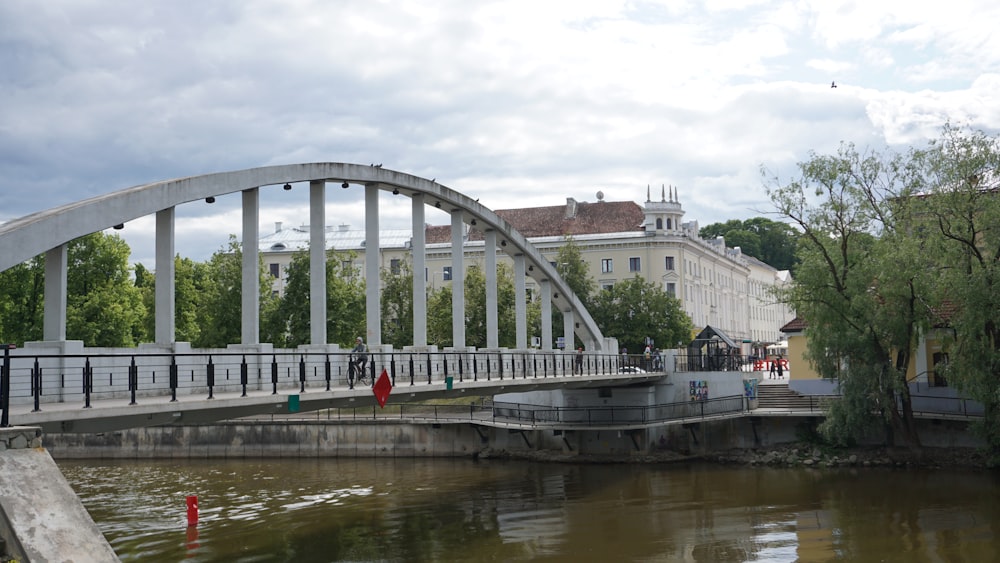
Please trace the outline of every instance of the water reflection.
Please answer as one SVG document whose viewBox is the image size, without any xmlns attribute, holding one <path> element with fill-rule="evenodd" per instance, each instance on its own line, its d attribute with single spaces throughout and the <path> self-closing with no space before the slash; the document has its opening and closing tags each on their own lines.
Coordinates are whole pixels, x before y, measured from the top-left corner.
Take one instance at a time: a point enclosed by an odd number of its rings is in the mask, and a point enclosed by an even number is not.
<svg viewBox="0 0 1000 563">
<path fill-rule="evenodd" d="M 824 561 L 847 560 L 913 561 L 994 560 L 998 557 L 996 476 L 986 472 L 740 468 L 705 465 L 576 465 L 437 459 L 294 459 L 290 460 L 145 462 L 65 461 L 60 466 L 123 561 L 463 561 Z M 186 526 L 185 496 L 199 495 L 200 524 L 195 530 Z"/>
</svg>

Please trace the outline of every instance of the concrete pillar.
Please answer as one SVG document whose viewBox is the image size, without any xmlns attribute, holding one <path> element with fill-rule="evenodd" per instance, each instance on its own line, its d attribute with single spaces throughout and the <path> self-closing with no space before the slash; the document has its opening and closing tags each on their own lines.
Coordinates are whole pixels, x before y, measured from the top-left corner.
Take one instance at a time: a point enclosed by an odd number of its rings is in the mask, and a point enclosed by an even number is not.
<svg viewBox="0 0 1000 563">
<path fill-rule="evenodd" d="M 575 350 L 575 340 L 574 336 L 575 328 L 575 316 L 573 310 L 567 310 L 563 312 L 563 319 L 564 333 L 563 335 L 565 343 L 564 351 L 570 351 Z"/>
<path fill-rule="evenodd" d="M 323 345 L 327 344 L 326 301 L 326 237 L 325 214 L 325 181 L 313 179 L 310 183 L 310 340 L 312 345 Z"/>
<path fill-rule="evenodd" d="M 928 365 L 927 334 L 920 334 L 918 338 L 918 343 L 915 355 L 915 365 L 916 381 L 921 381 L 929 385 L 930 383 L 929 370 L 931 366 Z"/>
<path fill-rule="evenodd" d="M 372 347 L 381 346 L 380 270 L 381 264 L 379 233 L 379 191 L 378 184 L 367 184 L 365 188 L 365 228 L 366 232 L 365 245 L 366 291 L 366 304 L 367 344 Z"/>
<path fill-rule="evenodd" d="M 496 231 L 489 228 L 485 233 L 485 282 L 486 312 L 487 348 L 494 349 L 499 348 L 498 311 L 497 264 Z"/>
<path fill-rule="evenodd" d="M 452 258 L 452 307 L 453 347 L 460 348 L 465 348 L 465 330 L 464 319 L 465 315 L 464 282 L 465 275 L 464 268 L 464 223 L 460 209 L 451 210 Z"/>
<path fill-rule="evenodd" d="M 174 246 L 175 208 L 171 207 L 157 212 L 155 222 L 155 262 L 156 266 L 155 277 L 155 343 L 162 345 L 172 344 L 175 339 L 175 277 Z"/>
<path fill-rule="evenodd" d="M 67 295 L 67 272 L 68 268 L 67 255 L 67 245 L 63 244 L 47 251 L 45 261 L 43 340 L 48 341 L 66 341 Z"/>
<path fill-rule="evenodd" d="M 259 344 L 260 275 L 259 264 L 259 194 L 258 187 L 242 191 L 242 280 L 241 311 L 241 343 L 247 345 L 254 345 Z"/>
<path fill-rule="evenodd" d="M 427 296 L 426 257 L 425 205 L 423 193 L 412 195 L 412 244 L 413 266 L 413 346 L 423 347 L 427 345 Z"/>
<path fill-rule="evenodd" d="M 521 350 L 528 349 L 527 321 L 526 308 L 526 273 L 525 258 L 523 254 L 518 253 L 513 256 L 514 266 L 515 298 L 515 317 L 516 349 Z"/>
<path fill-rule="evenodd" d="M 552 350 L 553 345 L 552 324 L 552 293 L 550 280 L 544 279 L 540 281 L 541 326 L 542 324 L 541 347 L 542 350 Z"/>
</svg>

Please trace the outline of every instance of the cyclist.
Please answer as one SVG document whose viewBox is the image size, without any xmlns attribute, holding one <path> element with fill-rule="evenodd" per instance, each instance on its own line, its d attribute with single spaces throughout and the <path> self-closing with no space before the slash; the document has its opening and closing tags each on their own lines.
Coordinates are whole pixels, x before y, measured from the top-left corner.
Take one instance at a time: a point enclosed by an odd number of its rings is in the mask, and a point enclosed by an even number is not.
<svg viewBox="0 0 1000 563">
<path fill-rule="evenodd" d="M 359 379 L 364 378 L 366 373 L 365 370 L 368 359 L 367 348 L 360 336 L 356 338 L 354 347 L 351 351 L 352 355 L 352 361 L 357 371 Z"/>
</svg>

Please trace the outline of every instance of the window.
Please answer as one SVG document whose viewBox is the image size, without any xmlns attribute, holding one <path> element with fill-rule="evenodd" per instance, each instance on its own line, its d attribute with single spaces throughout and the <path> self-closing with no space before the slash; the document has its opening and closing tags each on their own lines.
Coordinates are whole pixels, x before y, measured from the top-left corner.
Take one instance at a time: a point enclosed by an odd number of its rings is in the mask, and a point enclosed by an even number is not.
<svg viewBox="0 0 1000 563">
<path fill-rule="evenodd" d="M 666 285 L 665 289 L 667 293 L 673 297 L 676 297 L 676 284 L 677 283 L 669 282 L 664 285 Z"/>
<path fill-rule="evenodd" d="M 393 275 L 399 275 L 401 270 L 401 260 L 397 258 L 390 259 L 390 270 Z"/>
<path fill-rule="evenodd" d="M 601 273 L 613 273 L 613 259 L 607 258 L 601 260 Z"/>
<path fill-rule="evenodd" d="M 629 257 L 629 272 L 641 272 L 641 261 L 639 257 Z"/>
<path fill-rule="evenodd" d="M 658 230 L 662 230 L 663 228 L 663 222 L 662 218 L 657 218 L 656 221 L 656 229 Z"/>
<path fill-rule="evenodd" d="M 443 279 L 444 281 L 448 281 L 452 280 L 452 267 L 450 266 L 444 266 L 443 269 Z"/>
<path fill-rule="evenodd" d="M 601 289 L 610 291 L 613 287 L 614 284 L 610 282 L 606 282 L 601 284 Z"/>
<path fill-rule="evenodd" d="M 278 263 L 269 263 L 269 269 L 271 277 L 276 278 L 280 277 L 280 267 Z"/>
<path fill-rule="evenodd" d="M 674 257 L 670 256 L 666 256 L 665 259 L 665 269 L 669 271 L 673 271 L 675 268 Z"/>
</svg>

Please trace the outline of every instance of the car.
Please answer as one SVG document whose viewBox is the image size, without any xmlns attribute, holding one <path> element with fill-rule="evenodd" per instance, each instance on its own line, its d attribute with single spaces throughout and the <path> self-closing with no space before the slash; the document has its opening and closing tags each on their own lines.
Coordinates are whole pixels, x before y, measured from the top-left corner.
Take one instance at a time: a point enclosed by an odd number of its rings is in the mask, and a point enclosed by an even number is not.
<svg viewBox="0 0 1000 563">
<path fill-rule="evenodd" d="M 620 373 L 646 373 L 646 371 L 636 366 L 623 366 L 617 371 Z"/>
</svg>

